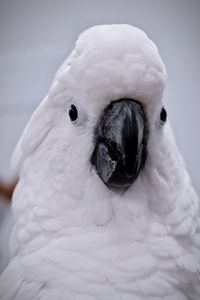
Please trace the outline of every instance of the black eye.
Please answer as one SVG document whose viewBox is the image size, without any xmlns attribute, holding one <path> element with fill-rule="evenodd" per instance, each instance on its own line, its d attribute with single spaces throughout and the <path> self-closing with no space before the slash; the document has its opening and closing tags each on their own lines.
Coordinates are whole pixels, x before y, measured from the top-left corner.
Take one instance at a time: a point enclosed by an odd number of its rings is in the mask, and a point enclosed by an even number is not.
<svg viewBox="0 0 200 300">
<path fill-rule="evenodd" d="M 76 106 L 72 104 L 69 109 L 69 116 L 71 120 L 71 121 L 75 121 L 78 117 L 78 112 Z"/>
<path fill-rule="evenodd" d="M 160 119 L 163 123 L 166 122 L 167 118 L 167 113 L 164 107 L 163 107 L 160 113 Z"/>
</svg>

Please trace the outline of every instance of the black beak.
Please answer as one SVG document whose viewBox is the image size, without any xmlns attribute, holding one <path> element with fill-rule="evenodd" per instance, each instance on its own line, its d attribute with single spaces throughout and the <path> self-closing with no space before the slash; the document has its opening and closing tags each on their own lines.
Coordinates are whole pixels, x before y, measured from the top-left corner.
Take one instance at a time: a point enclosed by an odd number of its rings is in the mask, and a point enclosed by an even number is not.
<svg viewBox="0 0 200 300">
<path fill-rule="evenodd" d="M 91 163 L 95 168 L 102 181 L 109 187 L 125 188 L 131 185 L 137 177 L 145 162 L 147 154 L 148 126 L 143 107 L 139 102 L 129 99 L 119 99 L 121 100 L 111 102 L 104 111 L 98 123 L 95 133 L 95 147 L 91 157 Z"/>
</svg>

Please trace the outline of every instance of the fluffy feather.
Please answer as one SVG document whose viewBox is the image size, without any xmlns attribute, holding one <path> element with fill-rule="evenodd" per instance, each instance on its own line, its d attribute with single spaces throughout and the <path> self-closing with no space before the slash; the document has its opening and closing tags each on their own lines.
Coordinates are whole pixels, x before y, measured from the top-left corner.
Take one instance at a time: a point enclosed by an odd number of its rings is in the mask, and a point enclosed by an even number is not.
<svg viewBox="0 0 200 300">
<path fill-rule="evenodd" d="M 54 299 L 85 300 L 108 299 L 143 300 L 147 299 L 184 300 L 198 300 L 200 296 L 200 233 L 199 200 L 193 189 L 182 159 L 176 147 L 168 121 L 164 126 L 158 126 L 160 113 L 163 103 L 163 94 L 166 77 L 166 70 L 156 47 L 141 30 L 127 25 L 109 25 L 93 27 L 81 34 L 72 53 L 59 70 L 48 95 L 39 107 L 28 124 L 17 147 L 15 161 L 21 161 L 20 179 L 14 195 L 13 204 L 15 223 L 11 240 L 12 260 L 0 279 L 0 299 Z M 99 117 L 104 109 L 111 101 L 126 97 L 136 99 L 142 103 L 148 119 L 149 127 L 148 157 L 145 167 L 131 187 L 124 193 L 108 190 L 91 166 L 90 159 L 93 147 L 93 133 Z M 78 107 L 79 120 L 74 124 L 69 120 L 68 109 L 73 102 Z"/>
</svg>

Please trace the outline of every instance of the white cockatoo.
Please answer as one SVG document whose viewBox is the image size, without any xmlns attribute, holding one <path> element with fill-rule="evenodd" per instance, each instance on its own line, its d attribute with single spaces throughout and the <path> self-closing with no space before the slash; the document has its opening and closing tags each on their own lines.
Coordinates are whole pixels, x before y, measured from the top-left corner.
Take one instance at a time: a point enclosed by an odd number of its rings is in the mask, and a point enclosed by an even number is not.
<svg viewBox="0 0 200 300">
<path fill-rule="evenodd" d="M 14 226 L 11 238 L 11 246 L 12 259 L 1 276 L 0 285 L 0 299 L 29 300 L 33 299 L 50 300 L 60 299 L 69 300 L 200 300 L 200 232 L 199 199 L 193 189 L 182 159 L 176 147 L 163 102 L 166 73 L 164 65 L 154 44 L 143 31 L 128 25 L 106 25 L 91 28 L 81 34 L 72 53 L 60 68 L 49 92 L 30 120 L 19 142 L 14 155 L 14 161 L 18 163 L 20 170 L 20 179 L 14 194 L 13 202 Z"/>
</svg>

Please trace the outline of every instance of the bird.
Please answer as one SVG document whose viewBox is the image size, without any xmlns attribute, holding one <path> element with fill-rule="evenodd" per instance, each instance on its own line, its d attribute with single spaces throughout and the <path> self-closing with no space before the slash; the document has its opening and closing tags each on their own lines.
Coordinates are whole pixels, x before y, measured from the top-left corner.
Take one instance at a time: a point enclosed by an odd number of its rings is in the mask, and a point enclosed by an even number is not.
<svg viewBox="0 0 200 300">
<path fill-rule="evenodd" d="M 11 162 L 19 171 L 19 180 L 13 196 L 12 208 L 14 217 L 14 223 L 10 241 L 11 260 L 0 278 L 0 299 L 29 299 L 103 300 L 153 300 L 157 299 L 174 300 L 200 300 L 200 229 L 199 198 L 193 187 L 183 159 L 177 147 L 165 105 L 165 88 L 167 77 L 165 66 L 156 46 L 143 31 L 131 25 L 123 24 L 94 26 L 81 33 L 71 53 L 58 70 L 48 93 L 34 113 L 27 125 L 18 143 Z"/>
</svg>

